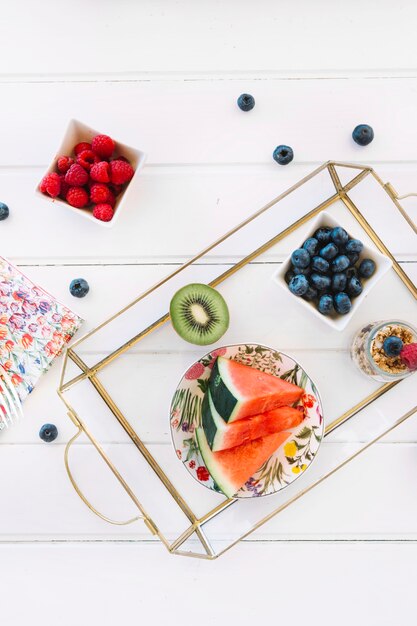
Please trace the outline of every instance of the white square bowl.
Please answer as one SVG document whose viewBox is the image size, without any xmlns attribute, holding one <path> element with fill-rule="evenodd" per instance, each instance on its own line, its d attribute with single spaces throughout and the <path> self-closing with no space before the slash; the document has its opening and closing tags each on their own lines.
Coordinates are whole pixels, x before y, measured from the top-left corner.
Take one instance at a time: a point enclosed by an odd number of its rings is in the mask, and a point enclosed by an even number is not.
<svg viewBox="0 0 417 626">
<path fill-rule="evenodd" d="M 375 284 L 388 272 L 392 265 L 392 260 L 379 252 L 379 251 L 364 244 L 359 261 L 366 258 L 372 259 L 376 265 L 376 270 L 373 276 L 368 279 L 363 279 L 363 290 L 361 294 L 352 300 L 352 307 L 349 313 L 345 315 L 340 315 L 335 313 L 331 316 L 322 315 L 317 309 L 314 303 L 308 301 L 291 293 L 285 280 L 285 274 L 291 267 L 291 253 L 285 260 L 282 265 L 272 277 L 275 282 L 282 287 L 293 300 L 297 307 L 297 302 L 315 316 L 331 327 L 339 331 L 344 330 L 352 317 Z M 317 229 L 323 227 L 329 227 L 344 226 L 333 218 L 329 213 L 321 212 L 317 218 L 312 222 L 310 231 L 300 243 L 298 247 L 302 247 L 303 242 L 309 237 L 312 237 Z M 349 232 L 348 228 L 345 229 Z"/>
<path fill-rule="evenodd" d="M 63 207 L 86 218 L 95 223 L 108 228 L 113 227 L 127 203 L 132 196 L 138 179 L 138 175 L 146 160 L 146 154 L 143 152 L 120 142 L 113 138 L 116 144 L 114 156 L 125 156 L 129 161 L 135 171 L 134 175 L 123 191 L 117 196 L 112 220 L 108 222 L 101 221 L 93 217 L 92 208 L 77 208 L 72 206 L 60 198 L 53 198 L 40 192 L 40 180 L 37 186 L 35 192 L 37 196 L 46 201 Z M 71 155 L 76 144 L 84 141 L 90 143 L 95 135 L 103 133 L 87 126 L 76 119 L 72 119 L 69 123 L 60 145 L 50 165 L 44 175 L 56 171 L 56 162 L 58 157 L 62 155 Z"/>
</svg>

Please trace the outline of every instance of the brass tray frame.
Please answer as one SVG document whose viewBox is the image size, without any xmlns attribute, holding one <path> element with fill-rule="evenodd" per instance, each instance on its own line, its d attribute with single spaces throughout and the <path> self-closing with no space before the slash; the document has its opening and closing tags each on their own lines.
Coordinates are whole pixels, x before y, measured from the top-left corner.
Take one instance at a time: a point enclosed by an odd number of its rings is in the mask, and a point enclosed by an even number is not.
<svg viewBox="0 0 417 626">
<path fill-rule="evenodd" d="M 417 405 L 411 408 L 390 427 L 307 488 L 260 520 L 247 532 L 218 552 L 213 549 L 201 526 L 234 503 L 235 499 L 227 499 L 202 517 L 197 517 L 159 465 L 109 394 L 98 377 L 100 370 L 170 319 L 167 313 L 100 361 L 89 368 L 77 353 L 77 347 L 99 330 L 121 315 L 127 310 L 234 234 L 322 171 L 327 170 L 335 189 L 335 193 L 268 241 L 236 263 L 212 281 L 209 285 L 216 286 L 325 209 L 340 199 L 359 223 L 378 249 L 392 260 L 393 269 L 417 301 L 417 288 L 370 225 L 349 196 L 349 192 L 367 176 L 372 176 L 388 195 L 413 231 L 417 234 L 417 226 L 398 201 L 415 193 L 400 197 L 390 183 L 384 184 L 372 167 L 329 160 L 199 253 L 149 289 L 120 311 L 68 347 L 65 353 L 58 393 L 68 411 L 68 415 L 76 427 L 77 431 L 65 448 L 64 460 L 70 481 L 77 493 L 90 510 L 104 520 L 122 526 L 142 519 L 153 535 L 163 543 L 170 553 L 212 560 L 221 555 L 308 492 L 417 412 Z M 102 399 L 190 522 L 190 526 L 174 541 L 170 542 L 160 530 L 90 430 L 65 397 L 66 392 L 74 385 L 86 379 L 91 383 Z M 102 514 L 92 505 L 79 488 L 69 466 L 69 448 L 82 433 L 86 435 L 138 509 L 139 515 L 125 521 L 115 521 Z M 394 387 L 399 381 L 384 383 L 375 391 L 325 426 L 325 436 Z M 181 550 L 181 546 L 194 534 L 200 541 L 206 553 Z M 359 171 L 347 184 L 342 185 L 336 168 L 348 168 Z M 65 383 L 65 377 L 70 360 L 83 372 Z"/>
</svg>

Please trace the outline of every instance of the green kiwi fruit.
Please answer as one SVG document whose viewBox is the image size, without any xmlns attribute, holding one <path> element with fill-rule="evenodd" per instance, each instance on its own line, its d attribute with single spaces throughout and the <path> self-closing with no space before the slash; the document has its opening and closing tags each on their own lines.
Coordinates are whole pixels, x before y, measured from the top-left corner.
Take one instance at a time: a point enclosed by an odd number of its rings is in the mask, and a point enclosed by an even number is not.
<svg viewBox="0 0 417 626">
<path fill-rule="evenodd" d="M 180 337 L 190 343 L 198 345 L 209 345 L 219 340 L 229 327 L 229 313 L 227 305 L 220 293 L 208 285 L 194 283 L 185 286 L 175 293 L 170 304 L 170 314 L 173 327 Z"/>
</svg>

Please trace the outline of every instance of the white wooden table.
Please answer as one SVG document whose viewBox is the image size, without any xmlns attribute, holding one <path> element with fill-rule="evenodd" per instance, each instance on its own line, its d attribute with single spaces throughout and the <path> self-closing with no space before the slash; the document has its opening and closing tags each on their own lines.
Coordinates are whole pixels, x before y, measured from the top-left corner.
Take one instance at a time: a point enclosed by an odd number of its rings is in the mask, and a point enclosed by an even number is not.
<svg viewBox="0 0 417 626">
<path fill-rule="evenodd" d="M 243 219 L 322 162 L 330 158 L 374 165 L 383 179 L 402 192 L 417 191 L 417 50 L 415 43 L 417 8 L 412 0 L 392 4 L 386 0 L 348 3 L 300 0 L 295 3 L 178 1 L 106 2 L 73 0 L 65 4 L 45 0 L 37 5 L 17 0 L 1 7 L 0 34 L 1 49 L 0 200 L 10 205 L 11 217 L 0 225 L 1 254 L 24 268 L 27 274 L 85 317 L 87 331 L 229 227 Z M 0 574 L 2 594 L 0 619 L 3 624 L 121 624 L 129 621 L 205 625 L 239 620 L 244 624 L 305 619 L 311 624 L 390 626 L 412 617 L 417 569 L 417 419 L 413 419 L 292 507 L 269 533 L 246 542 L 213 563 L 173 557 L 135 527 L 123 529 L 106 525 L 84 507 L 68 483 L 63 464 L 63 447 L 74 431 L 56 394 L 60 367 L 57 363 L 25 404 L 25 420 L 0 437 Z M 35 199 L 33 191 L 72 116 L 148 152 L 139 203 L 125 213 L 115 228 L 109 231 Z M 391 249 L 412 277 L 417 280 L 417 247 L 411 237 L 404 240 L 389 232 Z M 375 141 L 364 150 L 351 142 L 352 127 L 365 121 L 375 128 Z M 296 159 L 287 167 L 276 166 L 270 155 L 279 142 L 293 146 Z M 77 302 L 68 294 L 69 281 L 80 275 L 90 281 L 91 294 Z M 53 445 L 44 445 L 38 437 L 39 427 L 47 420 L 57 424 L 61 436 Z M 234 101 L 241 92 L 253 93 L 257 105 L 251 115 L 237 113 Z M 416 220 L 417 204 L 410 198 L 406 205 Z M 88 468 L 92 452 L 86 447 L 82 456 Z M 321 355 L 331 360 L 331 349 Z"/>
</svg>

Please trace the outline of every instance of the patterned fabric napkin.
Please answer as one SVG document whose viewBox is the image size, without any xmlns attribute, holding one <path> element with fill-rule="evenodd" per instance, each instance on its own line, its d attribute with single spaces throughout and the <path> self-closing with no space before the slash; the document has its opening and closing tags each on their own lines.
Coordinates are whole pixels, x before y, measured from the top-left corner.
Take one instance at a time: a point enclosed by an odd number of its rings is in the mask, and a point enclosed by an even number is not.
<svg viewBox="0 0 417 626">
<path fill-rule="evenodd" d="M 42 374 L 48 370 L 57 355 L 59 355 L 65 345 L 71 339 L 82 323 L 82 319 L 29 279 L 5 259 L 0 256 L 0 363 L 8 373 L 22 402 L 33 389 Z"/>
</svg>

